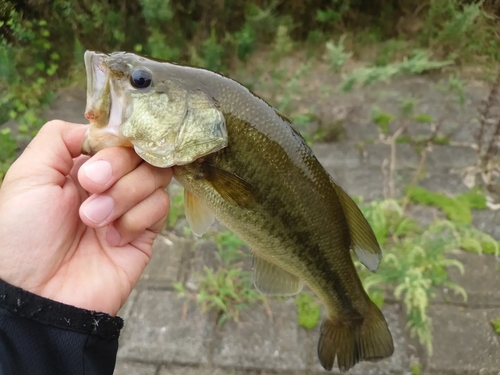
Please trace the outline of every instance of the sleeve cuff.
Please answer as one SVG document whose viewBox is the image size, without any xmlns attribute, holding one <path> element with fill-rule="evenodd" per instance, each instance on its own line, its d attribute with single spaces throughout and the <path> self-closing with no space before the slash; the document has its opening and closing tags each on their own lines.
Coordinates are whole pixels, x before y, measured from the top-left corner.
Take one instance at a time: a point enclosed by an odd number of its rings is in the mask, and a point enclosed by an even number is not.
<svg viewBox="0 0 500 375">
<path fill-rule="evenodd" d="M 93 336 L 97 336 L 106 339 L 118 339 L 120 331 L 123 327 L 123 320 L 119 317 L 113 317 L 105 313 L 87 310 L 68 305 L 39 296 L 22 289 L 9 284 L 0 279 L 0 308 L 4 309 L 19 317 L 36 321 L 42 324 Z"/>
</svg>

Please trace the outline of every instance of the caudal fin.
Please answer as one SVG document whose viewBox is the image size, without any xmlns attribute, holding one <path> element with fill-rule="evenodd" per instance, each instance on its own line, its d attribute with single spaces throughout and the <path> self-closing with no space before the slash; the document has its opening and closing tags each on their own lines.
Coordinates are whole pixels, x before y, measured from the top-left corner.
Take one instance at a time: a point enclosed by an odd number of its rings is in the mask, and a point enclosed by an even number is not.
<svg viewBox="0 0 500 375">
<path fill-rule="evenodd" d="M 373 304 L 372 313 L 364 317 L 364 320 L 350 321 L 327 318 L 322 324 L 318 348 L 318 356 L 321 364 L 327 371 L 331 371 L 336 357 L 340 372 L 346 372 L 356 364 L 361 361 L 377 361 L 391 356 L 394 351 L 393 340 L 385 320 L 380 310 Z"/>
</svg>

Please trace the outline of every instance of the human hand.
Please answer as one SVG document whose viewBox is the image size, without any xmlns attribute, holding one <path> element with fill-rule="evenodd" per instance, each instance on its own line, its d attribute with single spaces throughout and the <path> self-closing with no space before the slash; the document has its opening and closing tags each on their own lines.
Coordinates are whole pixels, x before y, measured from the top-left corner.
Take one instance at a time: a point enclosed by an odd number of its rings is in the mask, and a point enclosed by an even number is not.
<svg viewBox="0 0 500 375">
<path fill-rule="evenodd" d="M 141 160 L 132 149 L 120 147 L 106 148 L 90 158 L 80 154 L 87 126 L 67 123 L 62 121 L 53 121 L 46 124 L 7 173 L 0 190 L 0 279 L 38 295 L 73 306 L 107 313 L 114 316 L 125 302 L 152 256 L 152 245 L 168 214 L 169 200 L 165 189 L 172 177 L 172 170 L 155 168 Z"/>
</svg>

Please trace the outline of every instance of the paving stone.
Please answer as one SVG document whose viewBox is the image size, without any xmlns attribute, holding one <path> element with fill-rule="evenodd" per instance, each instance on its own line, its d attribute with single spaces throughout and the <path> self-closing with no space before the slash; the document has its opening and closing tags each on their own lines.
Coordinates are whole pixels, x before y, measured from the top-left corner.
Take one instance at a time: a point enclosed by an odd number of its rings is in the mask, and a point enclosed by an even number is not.
<svg viewBox="0 0 500 375">
<path fill-rule="evenodd" d="M 370 201 L 384 197 L 384 175 L 379 167 L 367 167 L 363 168 L 358 168 L 341 171 L 334 174 L 338 177 L 334 180 L 351 196 L 359 196 L 363 197 L 364 201 Z"/>
<path fill-rule="evenodd" d="M 124 305 L 119 311 L 117 315 L 121 317 L 125 322 L 125 324 L 127 324 L 127 320 L 129 316 L 133 306 L 136 298 L 138 294 L 138 289 L 133 289 L 129 297 Z"/>
<path fill-rule="evenodd" d="M 193 243 L 194 248 L 193 253 L 194 254 L 189 265 L 189 275 L 187 276 L 185 285 L 188 289 L 193 291 L 198 290 L 200 284 L 199 275 L 204 275 L 204 267 L 207 267 L 214 271 L 218 268 L 219 263 L 216 256 L 217 249 L 216 245 L 212 240 L 200 239 Z"/>
<path fill-rule="evenodd" d="M 305 338 L 302 331 L 298 329 L 296 307 L 292 298 L 286 301 L 269 301 L 272 312 L 272 318 L 266 314 L 264 306 L 255 306 L 240 312 L 240 323 L 227 322 L 219 329 L 220 339 L 214 345 L 213 363 L 218 366 L 225 367 L 303 371 L 306 369 L 306 352 L 302 349 L 302 344 Z"/>
<path fill-rule="evenodd" d="M 243 374 L 240 372 L 226 369 L 214 368 L 216 369 L 209 368 L 205 368 L 185 366 L 163 366 L 160 370 L 159 375 L 238 375 Z"/>
<path fill-rule="evenodd" d="M 466 291 L 468 296 L 467 301 L 467 305 L 478 307 L 500 307 L 500 260 L 491 255 L 482 255 L 460 251 L 457 251 L 449 256 L 458 260 L 464 265 L 465 272 L 462 276 L 456 267 L 450 267 L 448 272 L 451 281 L 463 287 Z M 447 292 L 443 292 L 442 297 L 448 300 L 462 304 L 464 303 L 463 298 L 450 291 Z"/>
<path fill-rule="evenodd" d="M 176 292 L 147 290 L 140 292 L 136 302 L 123 333 L 118 354 L 120 358 L 124 358 L 133 360 L 173 362 L 184 364 L 198 364 L 207 362 L 207 348 L 213 323 L 209 321 L 207 313 L 203 315 L 195 303 L 191 302 L 185 307 L 185 300 L 178 298 Z"/>
<path fill-rule="evenodd" d="M 258 370 L 257 371 L 227 368 L 205 368 L 185 366 L 163 366 L 158 374 L 159 375 L 271 375 L 275 375 L 278 373 L 274 371 L 269 372 Z M 303 375 L 303 373 L 287 372 L 286 373 L 280 372 L 280 374 L 287 375 Z"/>
<path fill-rule="evenodd" d="M 454 147 L 439 145 L 434 145 L 432 151 L 428 153 L 426 162 L 428 170 L 429 169 L 446 173 L 453 169 L 457 170 L 474 165 L 477 160 L 477 152 L 470 147 L 464 147 L 452 146 Z"/>
<path fill-rule="evenodd" d="M 500 210 L 492 211 L 494 210 L 474 210 L 473 213 L 473 225 L 478 229 L 490 235 L 497 240 L 500 240 Z"/>
<path fill-rule="evenodd" d="M 115 368 L 113 375 L 156 375 L 157 369 L 156 365 L 133 362 L 129 362 L 118 359 Z"/>
<path fill-rule="evenodd" d="M 433 305 L 430 309 L 433 327 L 433 356 L 428 359 L 429 370 L 434 374 L 463 374 L 468 373 L 489 375 L 496 374 L 500 371 L 500 338 L 492 329 L 490 321 L 500 315 L 500 308 L 492 309 L 471 309 L 448 305 Z"/>
<path fill-rule="evenodd" d="M 347 373 L 350 375 L 383 375 L 396 374 L 400 375 L 407 374 L 409 367 L 409 361 L 407 351 L 407 344 L 404 331 L 404 326 L 400 321 L 400 310 L 399 305 L 393 305 L 385 304 L 382 311 L 387 322 L 394 341 L 394 354 L 389 358 L 376 362 L 360 362 Z M 317 343 L 319 338 L 320 328 L 319 324 L 315 329 L 307 332 L 307 345 L 306 350 L 308 350 L 312 365 L 309 369 L 316 374 L 326 374 L 317 357 Z M 340 373 L 335 362 L 331 375 Z"/>
<path fill-rule="evenodd" d="M 158 234 L 153 245 L 152 258 L 142 275 L 141 280 L 148 281 L 148 284 L 153 284 L 161 286 L 167 286 L 178 280 L 178 275 L 182 257 L 183 247 L 177 244 L 175 245 L 166 237 Z"/>
<path fill-rule="evenodd" d="M 435 192 L 439 192 L 448 195 L 455 195 L 463 193 L 470 191 L 463 183 L 461 178 L 457 175 L 453 175 L 442 173 L 435 173 L 419 181 L 418 185 L 428 190 Z"/>
<path fill-rule="evenodd" d="M 430 206 L 416 205 L 410 204 L 412 205 L 407 206 L 406 214 L 410 217 L 417 221 L 422 227 L 426 227 L 438 220 L 444 219 L 445 217 L 444 213 L 436 207 Z"/>
</svg>

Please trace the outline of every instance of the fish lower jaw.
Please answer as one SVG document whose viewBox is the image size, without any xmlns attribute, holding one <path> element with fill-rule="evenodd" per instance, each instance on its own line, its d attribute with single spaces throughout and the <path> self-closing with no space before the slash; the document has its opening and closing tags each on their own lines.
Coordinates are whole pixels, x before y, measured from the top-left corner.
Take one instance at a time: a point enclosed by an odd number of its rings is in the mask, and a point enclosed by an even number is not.
<svg viewBox="0 0 500 375">
<path fill-rule="evenodd" d="M 105 148 L 112 147 L 133 147 L 129 140 L 113 132 L 102 130 L 94 130 L 90 128 L 82 144 L 82 153 L 88 155 L 94 155 L 99 151 Z"/>
</svg>

